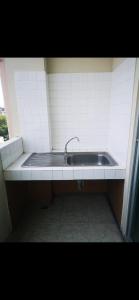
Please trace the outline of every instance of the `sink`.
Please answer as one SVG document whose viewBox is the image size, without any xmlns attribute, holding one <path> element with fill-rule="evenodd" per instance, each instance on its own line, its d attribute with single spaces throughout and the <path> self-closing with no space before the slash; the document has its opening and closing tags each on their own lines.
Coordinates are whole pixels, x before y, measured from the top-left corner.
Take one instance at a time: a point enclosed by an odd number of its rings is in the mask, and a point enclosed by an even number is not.
<svg viewBox="0 0 139 300">
<path fill-rule="evenodd" d="M 67 156 L 67 165 L 74 166 L 110 166 L 117 165 L 117 164 L 111 156 L 107 153 L 84 153 L 80 154 L 72 154 Z"/>
<path fill-rule="evenodd" d="M 66 161 L 65 162 L 64 156 L 64 152 L 57 152 L 53 153 L 32 153 L 28 158 L 22 165 L 22 167 L 52 167 L 63 166 L 61 167 L 68 166 L 113 166 L 117 165 L 117 164 L 113 158 L 106 152 L 75 152 L 69 153 L 68 152 Z"/>
</svg>

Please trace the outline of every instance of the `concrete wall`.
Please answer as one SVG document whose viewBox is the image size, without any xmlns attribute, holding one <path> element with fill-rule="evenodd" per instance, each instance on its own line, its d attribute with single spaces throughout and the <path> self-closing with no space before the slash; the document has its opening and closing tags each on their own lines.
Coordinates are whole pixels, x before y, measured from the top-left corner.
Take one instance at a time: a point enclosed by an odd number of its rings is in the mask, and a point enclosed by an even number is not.
<svg viewBox="0 0 139 300">
<path fill-rule="evenodd" d="M 100 72 L 110 72 L 112 69 L 112 58 L 81 58 L 75 57 L 77 58 L 47 58 L 47 72 L 50 73 L 81 73 Z"/>
<path fill-rule="evenodd" d="M 113 58 L 112 63 L 112 70 L 114 70 L 127 58 L 122 57 L 124 58 L 117 57 L 119 58 Z"/>
<path fill-rule="evenodd" d="M 122 218 L 121 225 L 122 231 L 125 236 L 126 233 L 128 216 L 128 212 L 130 197 L 130 192 L 132 176 L 132 171 L 134 158 L 134 154 L 136 142 L 136 138 L 137 128 L 139 117 L 139 58 L 137 58 L 136 61 L 136 68 L 134 78 L 133 98 L 132 110 L 131 115 L 130 131 L 129 135 L 128 152 L 126 170 L 125 183 L 124 190 L 123 205 Z"/>
<path fill-rule="evenodd" d="M 10 216 L 8 207 L 7 196 L 5 186 L 3 175 L 2 165 L 1 160 L 1 156 L 0 159 L 0 242 L 6 241 L 5 240 L 8 236 L 12 229 Z"/>
<path fill-rule="evenodd" d="M 48 73 L 68 73 L 97 72 L 109 72 L 115 69 L 126 59 L 125 57 L 109 58 L 96 58 L 92 57 L 88 58 L 81 58 L 75 57 L 77 58 L 70 58 L 66 57 L 64 58 L 49 58 L 45 59 L 45 65 Z"/>
</svg>

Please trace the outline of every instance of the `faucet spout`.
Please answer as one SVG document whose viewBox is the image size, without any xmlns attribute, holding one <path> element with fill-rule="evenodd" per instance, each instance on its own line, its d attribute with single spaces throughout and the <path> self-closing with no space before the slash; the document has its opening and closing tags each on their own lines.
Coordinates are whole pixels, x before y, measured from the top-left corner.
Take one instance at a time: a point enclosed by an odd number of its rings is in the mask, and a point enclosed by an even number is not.
<svg viewBox="0 0 139 300">
<path fill-rule="evenodd" d="M 71 140 L 72 142 L 73 139 L 77 139 L 78 143 L 80 141 L 79 137 L 74 137 L 70 139 L 66 142 L 65 146 L 64 157 L 66 162 L 67 152 L 67 146 Z"/>
</svg>

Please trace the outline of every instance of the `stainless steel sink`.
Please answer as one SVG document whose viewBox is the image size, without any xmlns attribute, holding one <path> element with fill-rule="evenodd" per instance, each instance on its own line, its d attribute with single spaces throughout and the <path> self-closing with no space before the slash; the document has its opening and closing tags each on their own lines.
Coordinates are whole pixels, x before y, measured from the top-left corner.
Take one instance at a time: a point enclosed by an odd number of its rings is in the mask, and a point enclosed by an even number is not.
<svg viewBox="0 0 139 300">
<path fill-rule="evenodd" d="M 69 152 L 66 157 L 66 161 L 63 152 L 59 153 L 60 152 L 57 153 L 32 153 L 29 157 L 22 165 L 22 167 L 42 167 L 69 166 L 113 166 L 117 165 L 116 161 L 106 152 L 73 152 Z"/>
<path fill-rule="evenodd" d="M 112 166 L 117 164 L 111 156 L 107 153 L 83 153 L 81 154 L 71 154 L 67 156 L 67 164 L 73 166 Z"/>
</svg>

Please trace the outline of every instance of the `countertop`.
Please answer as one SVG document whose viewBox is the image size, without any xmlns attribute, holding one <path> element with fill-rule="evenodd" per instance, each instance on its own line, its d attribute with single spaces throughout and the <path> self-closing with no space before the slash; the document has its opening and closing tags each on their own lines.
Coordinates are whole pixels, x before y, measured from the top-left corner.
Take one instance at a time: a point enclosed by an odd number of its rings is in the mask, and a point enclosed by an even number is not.
<svg viewBox="0 0 139 300">
<path fill-rule="evenodd" d="M 69 166 L 59 167 L 61 166 L 55 167 L 30 167 L 24 168 L 21 166 L 24 162 L 31 154 L 32 153 L 23 153 L 15 162 L 10 165 L 4 170 L 4 174 L 5 180 L 72 180 L 95 179 L 93 180 L 100 179 L 124 179 L 125 177 L 125 167 L 120 164 L 115 166 L 75 166 L 77 167 Z"/>
</svg>

